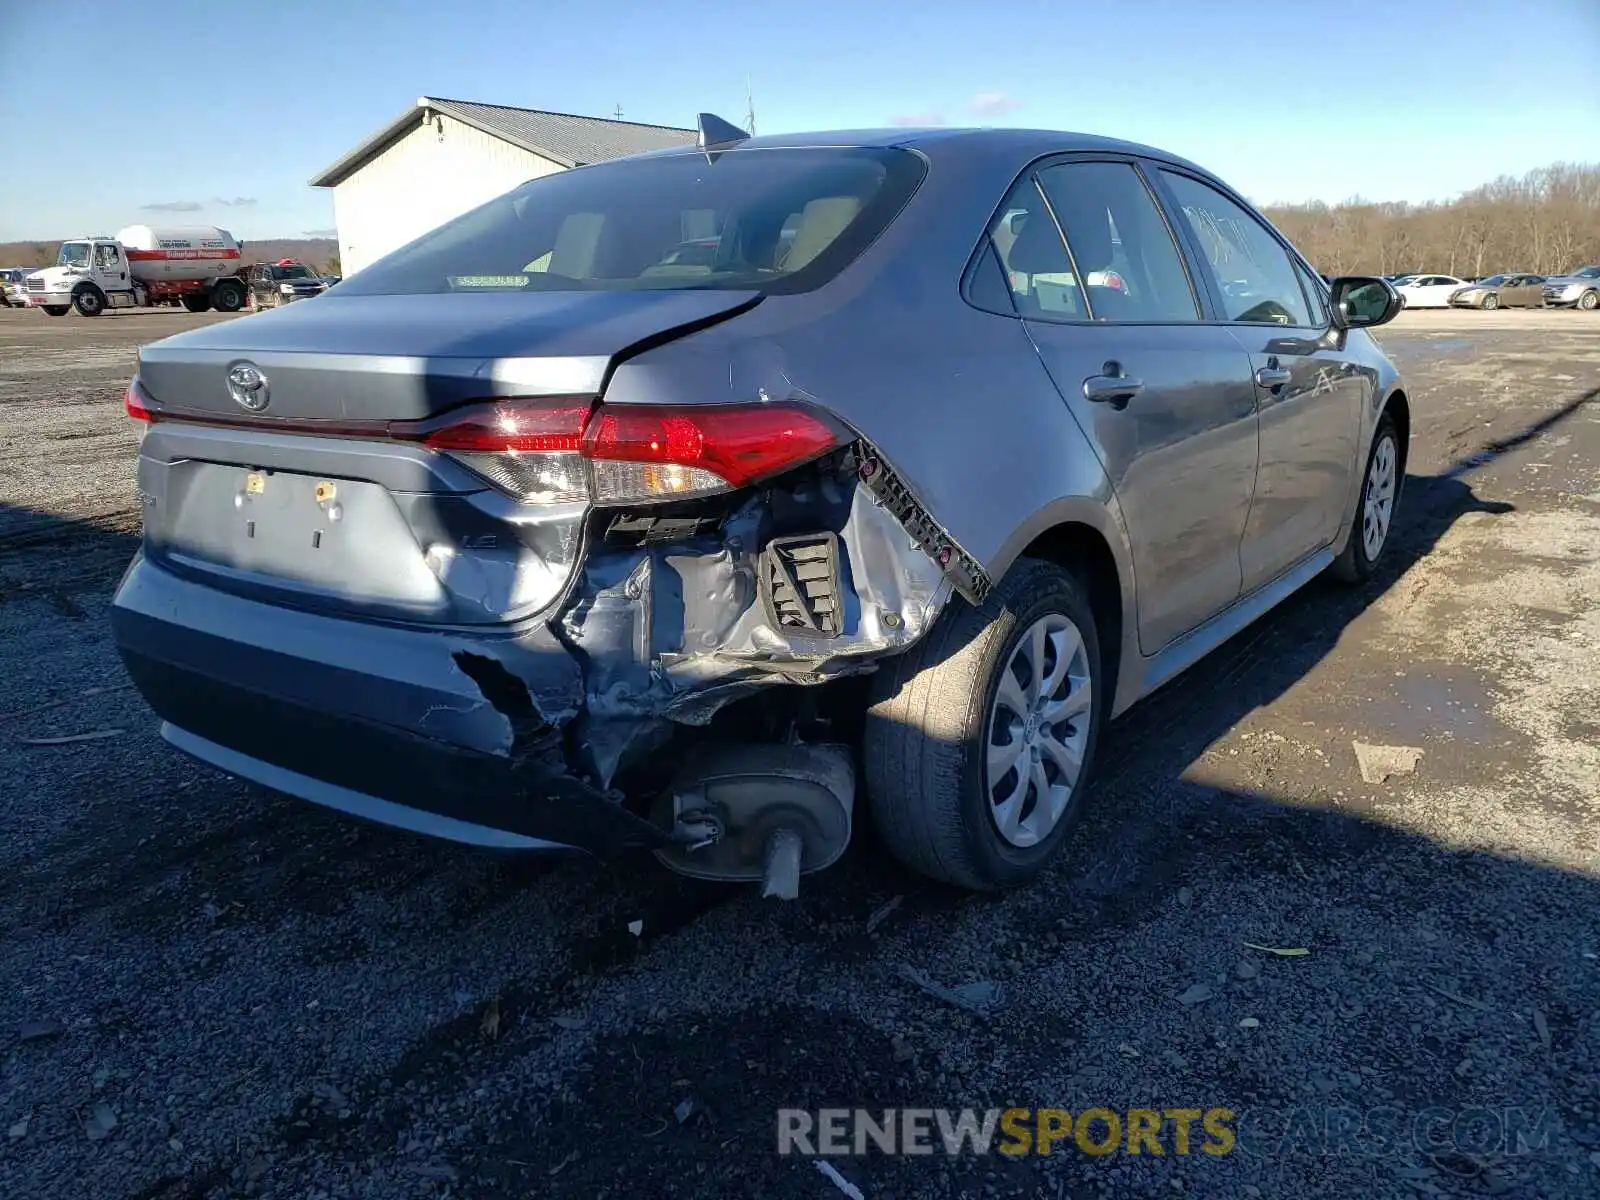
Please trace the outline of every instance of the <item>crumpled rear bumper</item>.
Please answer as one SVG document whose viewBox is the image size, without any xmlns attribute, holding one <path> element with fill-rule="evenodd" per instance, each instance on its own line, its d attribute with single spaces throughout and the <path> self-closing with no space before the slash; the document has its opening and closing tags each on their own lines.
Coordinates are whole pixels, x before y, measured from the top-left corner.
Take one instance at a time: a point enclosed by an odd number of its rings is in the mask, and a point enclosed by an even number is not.
<svg viewBox="0 0 1600 1200">
<path fill-rule="evenodd" d="M 544 625 L 495 638 L 335 619 L 258 602 L 190 582 L 139 556 L 131 565 L 113 602 L 113 636 L 134 683 L 163 721 L 163 735 L 174 745 L 239 777 L 376 821 L 472 844 L 548 850 L 576 849 L 599 855 L 663 844 L 665 833 L 568 772 L 558 731 L 583 701 L 578 665 Z"/>
</svg>

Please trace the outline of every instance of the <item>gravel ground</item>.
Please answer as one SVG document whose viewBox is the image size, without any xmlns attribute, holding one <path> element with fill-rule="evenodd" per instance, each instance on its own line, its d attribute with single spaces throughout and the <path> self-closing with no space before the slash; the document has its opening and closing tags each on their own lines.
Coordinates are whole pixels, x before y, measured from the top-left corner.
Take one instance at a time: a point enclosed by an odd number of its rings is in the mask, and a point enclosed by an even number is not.
<svg viewBox="0 0 1600 1200">
<path fill-rule="evenodd" d="M 234 782 L 167 749 L 110 647 L 104 611 L 138 532 L 130 479 L 135 440 L 117 405 L 137 344 L 216 317 L 140 312 L 87 321 L 0 310 L 0 742 L 5 743 L 0 856 L 0 1197 L 117 1200 L 607 1196 L 984 1196 L 1596 1196 L 1600 1185 L 1600 318 L 1571 312 L 1405 313 L 1381 338 L 1408 374 L 1416 416 L 1409 477 L 1387 570 L 1363 591 L 1316 584 L 1109 729 L 1092 808 L 1060 866 L 1030 889 L 996 900 L 924 885 L 891 865 L 868 834 L 789 906 L 669 876 L 647 861 L 608 866 L 490 856 L 361 825 Z M 1170 1123 L 1163 1153 L 1086 1155 L 1068 1140 L 1048 1156 L 831 1157 L 844 1187 L 804 1159 L 776 1154 L 776 1109 L 855 1106 L 1233 1109 L 1233 1152 L 1178 1154 Z M 944 984 L 1002 984 L 1002 1007 L 986 1019 L 929 996 L 901 976 L 907 965 Z M 1364 783 L 1355 743 L 1422 752 L 1361 751 L 1410 771 Z M 1544 1118 L 1545 1140 L 1520 1148 L 1505 1129 Z M 86 734 L 107 736 L 46 746 L 23 740 Z M 1390 1118 L 1406 1135 L 1374 1140 Z"/>
</svg>

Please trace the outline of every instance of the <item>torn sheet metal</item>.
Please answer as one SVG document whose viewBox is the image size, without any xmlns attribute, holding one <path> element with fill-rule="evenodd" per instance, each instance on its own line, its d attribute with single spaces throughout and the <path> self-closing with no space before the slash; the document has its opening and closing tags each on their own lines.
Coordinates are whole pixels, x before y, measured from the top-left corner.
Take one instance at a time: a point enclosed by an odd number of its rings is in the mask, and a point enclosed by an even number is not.
<svg viewBox="0 0 1600 1200">
<path fill-rule="evenodd" d="M 890 511 L 918 545 L 925 548 L 949 576 L 955 589 L 974 606 L 981 605 L 988 596 L 992 583 L 982 565 L 962 548 L 918 500 L 910 488 L 876 448 L 863 439 L 855 443 L 854 452 L 859 477 L 869 492 Z"/>
<path fill-rule="evenodd" d="M 944 571 L 910 536 L 888 508 L 852 480 L 823 477 L 785 491 L 756 495 L 726 520 L 717 534 L 689 537 L 674 545 L 620 549 L 594 546 L 559 630 L 582 662 L 590 717 L 599 721 L 664 716 L 681 723 L 704 724 L 724 703 L 777 682 L 813 684 L 868 669 L 874 659 L 913 643 L 930 628 L 952 592 Z M 776 535 L 825 531 L 837 535 L 840 613 L 836 633 L 775 627 L 767 606 L 761 603 L 759 576 L 762 552 Z"/>
</svg>

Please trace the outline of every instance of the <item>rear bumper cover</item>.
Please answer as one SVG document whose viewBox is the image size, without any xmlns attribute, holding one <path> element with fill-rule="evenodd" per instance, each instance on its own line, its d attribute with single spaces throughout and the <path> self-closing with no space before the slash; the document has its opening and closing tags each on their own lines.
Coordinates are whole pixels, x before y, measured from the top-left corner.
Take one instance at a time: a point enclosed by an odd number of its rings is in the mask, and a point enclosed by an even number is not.
<svg viewBox="0 0 1600 1200">
<path fill-rule="evenodd" d="M 567 772 L 558 729 L 577 714 L 583 695 L 579 666 L 545 625 L 498 637 L 412 629 L 339 619 L 267 605 L 192 583 L 147 561 L 141 552 L 130 566 L 115 596 L 111 617 L 114 638 L 133 681 L 163 722 L 163 735 L 174 745 L 231 773 L 285 793 L 389 824 L 472 844 L 549 850 L 576 849 L 599 855 L 663 844 L 665 833 Z M 493 700 L 479 684 L 486 674 L 495 681 Z"/>
</svg>

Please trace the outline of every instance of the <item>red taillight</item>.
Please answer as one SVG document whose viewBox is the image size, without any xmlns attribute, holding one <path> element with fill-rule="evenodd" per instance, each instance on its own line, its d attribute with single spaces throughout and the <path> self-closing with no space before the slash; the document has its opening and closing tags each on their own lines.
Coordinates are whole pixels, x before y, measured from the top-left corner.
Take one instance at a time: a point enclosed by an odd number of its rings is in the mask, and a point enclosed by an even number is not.
<svg viewBox="0 0 1600 1200">
<path fill-rule="evenodd" d="M 566 502 L 586 498 L 602 504 L 640 503 L 689 498 L 743 487 L 818 457 L 838 444 L 835 431 L 804 406 L 786 403 L 750 405 L 603 405 L 592 411 L 583 401 L 565 398 L 553 400 L 510 400 L 463 410 L 447 423 L 414 433 L 397 423 L 390 426 L 389 436 L 419 440 L 430 448 L 452 455 L 497 485 L 529 502 Z M 589 460 L 586 480 L 582 460 Z"/>
<path fill-rule="evenodd" d="M 154 414 L 146 403 L 148 397 L 136 378 L 129 383 L 124 395 L 124 406 L 126 414 L 133 419 L 144 422 L 154 422 Z"/>
<path fill-rule="evenodd" d="M 680 466 L 714 475 L 736 489 L 817 457 L 837 444 L 832 430 L 800 405 L 779 403 L 754 405 L 677 406 L 652 405 L 602 406 L 584 431 L 582 453 L 591 460 Z"/>
<path fill-rule="evenodd" d="M 424 444 L 435 450 L 498 453 L 578 453 L 590 408 L 588 402 L 510 400 L 467 410 L 457 419 L 423 436 Z"/>
</svg>

